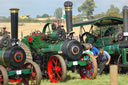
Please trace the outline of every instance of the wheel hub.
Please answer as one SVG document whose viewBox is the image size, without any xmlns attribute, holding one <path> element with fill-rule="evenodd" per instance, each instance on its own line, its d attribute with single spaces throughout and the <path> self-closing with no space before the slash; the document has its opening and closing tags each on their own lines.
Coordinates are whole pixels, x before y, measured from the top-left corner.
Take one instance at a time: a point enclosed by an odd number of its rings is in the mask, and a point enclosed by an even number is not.
<svg viewBox="0 0 128 85">
<path fill-rule="evenodd" d="M 77 55 L 79 52 L 80 51 L 78 46 L 73 46 L 72 49 L 72 53 L 75 55 Z"/>
<path fill-rule="evenodd" d="M 15 61 L 17 62 L 21 62 L 23 59 L 23 54 L 20 52 L 16 52 L 14 56 Z"/>
<path fill-rule="evenodd" d="M 61 71 L 61 68 L 57 66 L 55 68 L 56 73 L 57 72 Z"/>
</svg>

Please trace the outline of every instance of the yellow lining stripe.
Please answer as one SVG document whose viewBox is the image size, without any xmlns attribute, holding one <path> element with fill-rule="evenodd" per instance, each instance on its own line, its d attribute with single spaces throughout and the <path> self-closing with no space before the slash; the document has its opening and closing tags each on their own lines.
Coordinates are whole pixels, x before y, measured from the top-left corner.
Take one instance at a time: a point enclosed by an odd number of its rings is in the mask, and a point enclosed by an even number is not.
<svg viewBox="0 0 128 85">
<path fill-rule="evenodd" d="M 72 11 L 72 7 L 65 7 L 65 11 Z"/>
<path fill-rule="evenodd" d="M 13 13 L 18 13 L 19 9 L 10 9 L 10 12 Z"/>
</svg>

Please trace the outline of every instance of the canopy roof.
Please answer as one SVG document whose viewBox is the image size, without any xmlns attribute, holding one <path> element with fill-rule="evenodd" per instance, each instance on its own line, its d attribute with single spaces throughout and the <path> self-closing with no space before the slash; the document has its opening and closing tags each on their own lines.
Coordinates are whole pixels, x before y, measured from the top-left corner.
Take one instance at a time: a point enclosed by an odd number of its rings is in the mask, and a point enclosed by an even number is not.
<svg viewBox="0 0 128 85">
<path fill-rule="evenodd" d="M 76 27 L 86 25 L 92 25 L 101 26 L 112 25 L 123 24 L 123 19 L 118 17 L 101 17 L 103 18 L 91 19 L 93 20 L 84 21 L 76 23 L 73 24 L 73 27 Z"/>
</svg>

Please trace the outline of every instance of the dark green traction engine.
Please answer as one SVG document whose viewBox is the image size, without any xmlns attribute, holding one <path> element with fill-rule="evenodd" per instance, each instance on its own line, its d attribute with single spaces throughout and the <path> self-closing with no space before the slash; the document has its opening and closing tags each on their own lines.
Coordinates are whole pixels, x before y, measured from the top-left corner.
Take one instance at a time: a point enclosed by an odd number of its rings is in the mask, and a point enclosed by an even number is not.
<svg viewBox="0 0 128 85">
<path fill-rule="evenodd" d="M 110 64 L 117 64 L 119 67 L 119 72 L 127 72 L 127 68 L 125 67 L 128 67 L 128 6 L 124 6 L 123 11 L 123 18 L 113 17 L 106 17 L 95 19 L 90 20 L 86 21 L 80 22 L 73 24 L 74 27 L 80 26 L 80 29 L 83 29 L 83 26 L 86 25 L 91 25 L 90 31 L 88 32 L 84 32 L 84 33 L 80 35 L 80 42 L 83 43 L 90 43 L 97 47 L 99 49 L 103 48 L 105 50 L 111 55 L 111 59 Z M 97 34 L 95 34 L 95 30 L 97 33 L 99 29 L 99 33 Z M 98 30 L 94 29 L 92 28 L 95 28 L 96 26 Z M 86 39 L 84 41 L 84 38 L 86 35 Z"/>
<path fill-rule="evenodd" d="M 95 60 L 92 55 L 88 54 L 82 54 L 83 50 L 83 48 L 79 41 L 73 39 L 72 26 L 72 2 L 68 1 L 64 3 L 65 8 L 66 18 L 67 30 L 67 34 L 61 25 L 57 27 L 55 24 L 51 23 L 47 23 L 44 27 L 42 32 L 37 31 L 32 33 L 30 34 L 32 35 L 25 36 L 23 40 L 22 38 L 22 42 L 26 44 L 29 48 L 30 49 L 32 54 L 33 60 L 39 64 L 42 71 L 44 77 L 50 77 L 48 78 L 52 81 L 50 82 L 56 83 L 65 79 L 66 75 L 66 71 L 69 70 L 75 71 L 76 68 L 77 70 L 80 75 L 82 79 L 87 79 L 85 78 L 92 79 L 96 77 L 97 69 L 97 65 Z M 49 27 L 50 25 L 51 27 L 51 28 Z M 84 58 L 85 57 L 87 58 Z"/>
<path fill-rule="evenodd" d="M 10 9 L 11 13 L 11 40 L 10 37 L 6 31 L 3 35 L 0 36 L 1 41 L 0 39 L 0 85 L 6 85 L 10 84 L 7 82 L 16 83 L 23 83 L 25 85 L 30 85 L 29 80 L 32 81 L 30 80 L 35 80 L 34 85 L 39 85 L 41 80 L 41 75 L 40 77 L 41 72 L 39 66 L 37 64 L 30 60 L 26 60 L 27 56 L 26 57 L 26 53 L 23 48 L 19 45 L 18 34 L 18 13 L 19 9 Z M 37 76 L 38 77 L 37 79 L 39 80 L 36 80 L 36 78 Z"/>
<path fill-rule="evenodd" d="M 123 39 L 119 41 L 114 43 L 110 43 L 109 45 L 105 45 L 104 48 L 104 49 L 110 53 L 112 57 L 111 63 L 113 64 L 117 64 L 120 66 L 118 67 L 121 67 L 121 68 L 118 69 L 120 70 L 118 71 L 123 71 L 125 70 L 121 69 L 122 67 L 126 67 L 128 67 L 127 64 L 128 66 L 128 7 L 126 6 L 124 6 L 123 11 L 123 29 L 124 27 L 123 32 L 123 36 L 122 34 L 123 38 Z"/>
</svg>

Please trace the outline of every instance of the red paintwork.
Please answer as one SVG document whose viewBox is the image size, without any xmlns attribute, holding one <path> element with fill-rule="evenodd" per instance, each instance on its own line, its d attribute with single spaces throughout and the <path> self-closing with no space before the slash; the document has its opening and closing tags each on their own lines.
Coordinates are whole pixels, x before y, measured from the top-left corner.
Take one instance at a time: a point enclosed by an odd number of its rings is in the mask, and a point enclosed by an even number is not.
<svg viewBox="0 0 128 85">
<path fill-rule="evenodd" d="M 41 35 L 41 39 L 43 42 L 43 35 Z"/>
<path fill-rule="evenodd" d="M 33 40 L 32 36 L 30 36 L 28 37 L 29 43 L 32 43 L 32 39 Z"/>
<path fill-rule="evenodd" d="M 14 56 L 14 60 L 17 62 L 21 62 L 23 59 L 23 54 L 20 52 L 16 52 Z M 21 59 L 19 60 L 18 61 L 16 56 L 19 55 L 17 54 L 21 55 Z"/>
<path fill-rule="evenodd" d="M 11 83 L 20 83 L 22 80 L 22 78 L 15 80 L 10 80 Z"/>
<path fill-rule="evenodd" d="M 35 35 L 37 35 L 37 33 L 32 34 Z"/>
<path fill-rule="evenodd" d="M 93 72 L 92 71 L 94 71 L 93 64 L 92 62 L 89 62 L 87 66 L 85 66 L 84 68 L 80 68 L 80 75 L 82 79 L 92 79 Z M 85 60 L 83 59 L 85 55 L 86 56 L 87 54 L 84 54 L 82 55 L 80 60 Z M 88 55 L 89 56 L 89 55 Z"/>
<path fill-rule="evenodd" d="M 0 77 L 0 85 L 2 85 L 3 79 L 1 74 Z"/>
<path fill-rule="evenodd" d="M 48 74 L 49 78 L 52 83 L 58 83 L 61 79 L 62 81 L 62 69 L 61 64 L 59 60 L 56 56 L 51 56 L 48 62 Z"/>
</svg>

